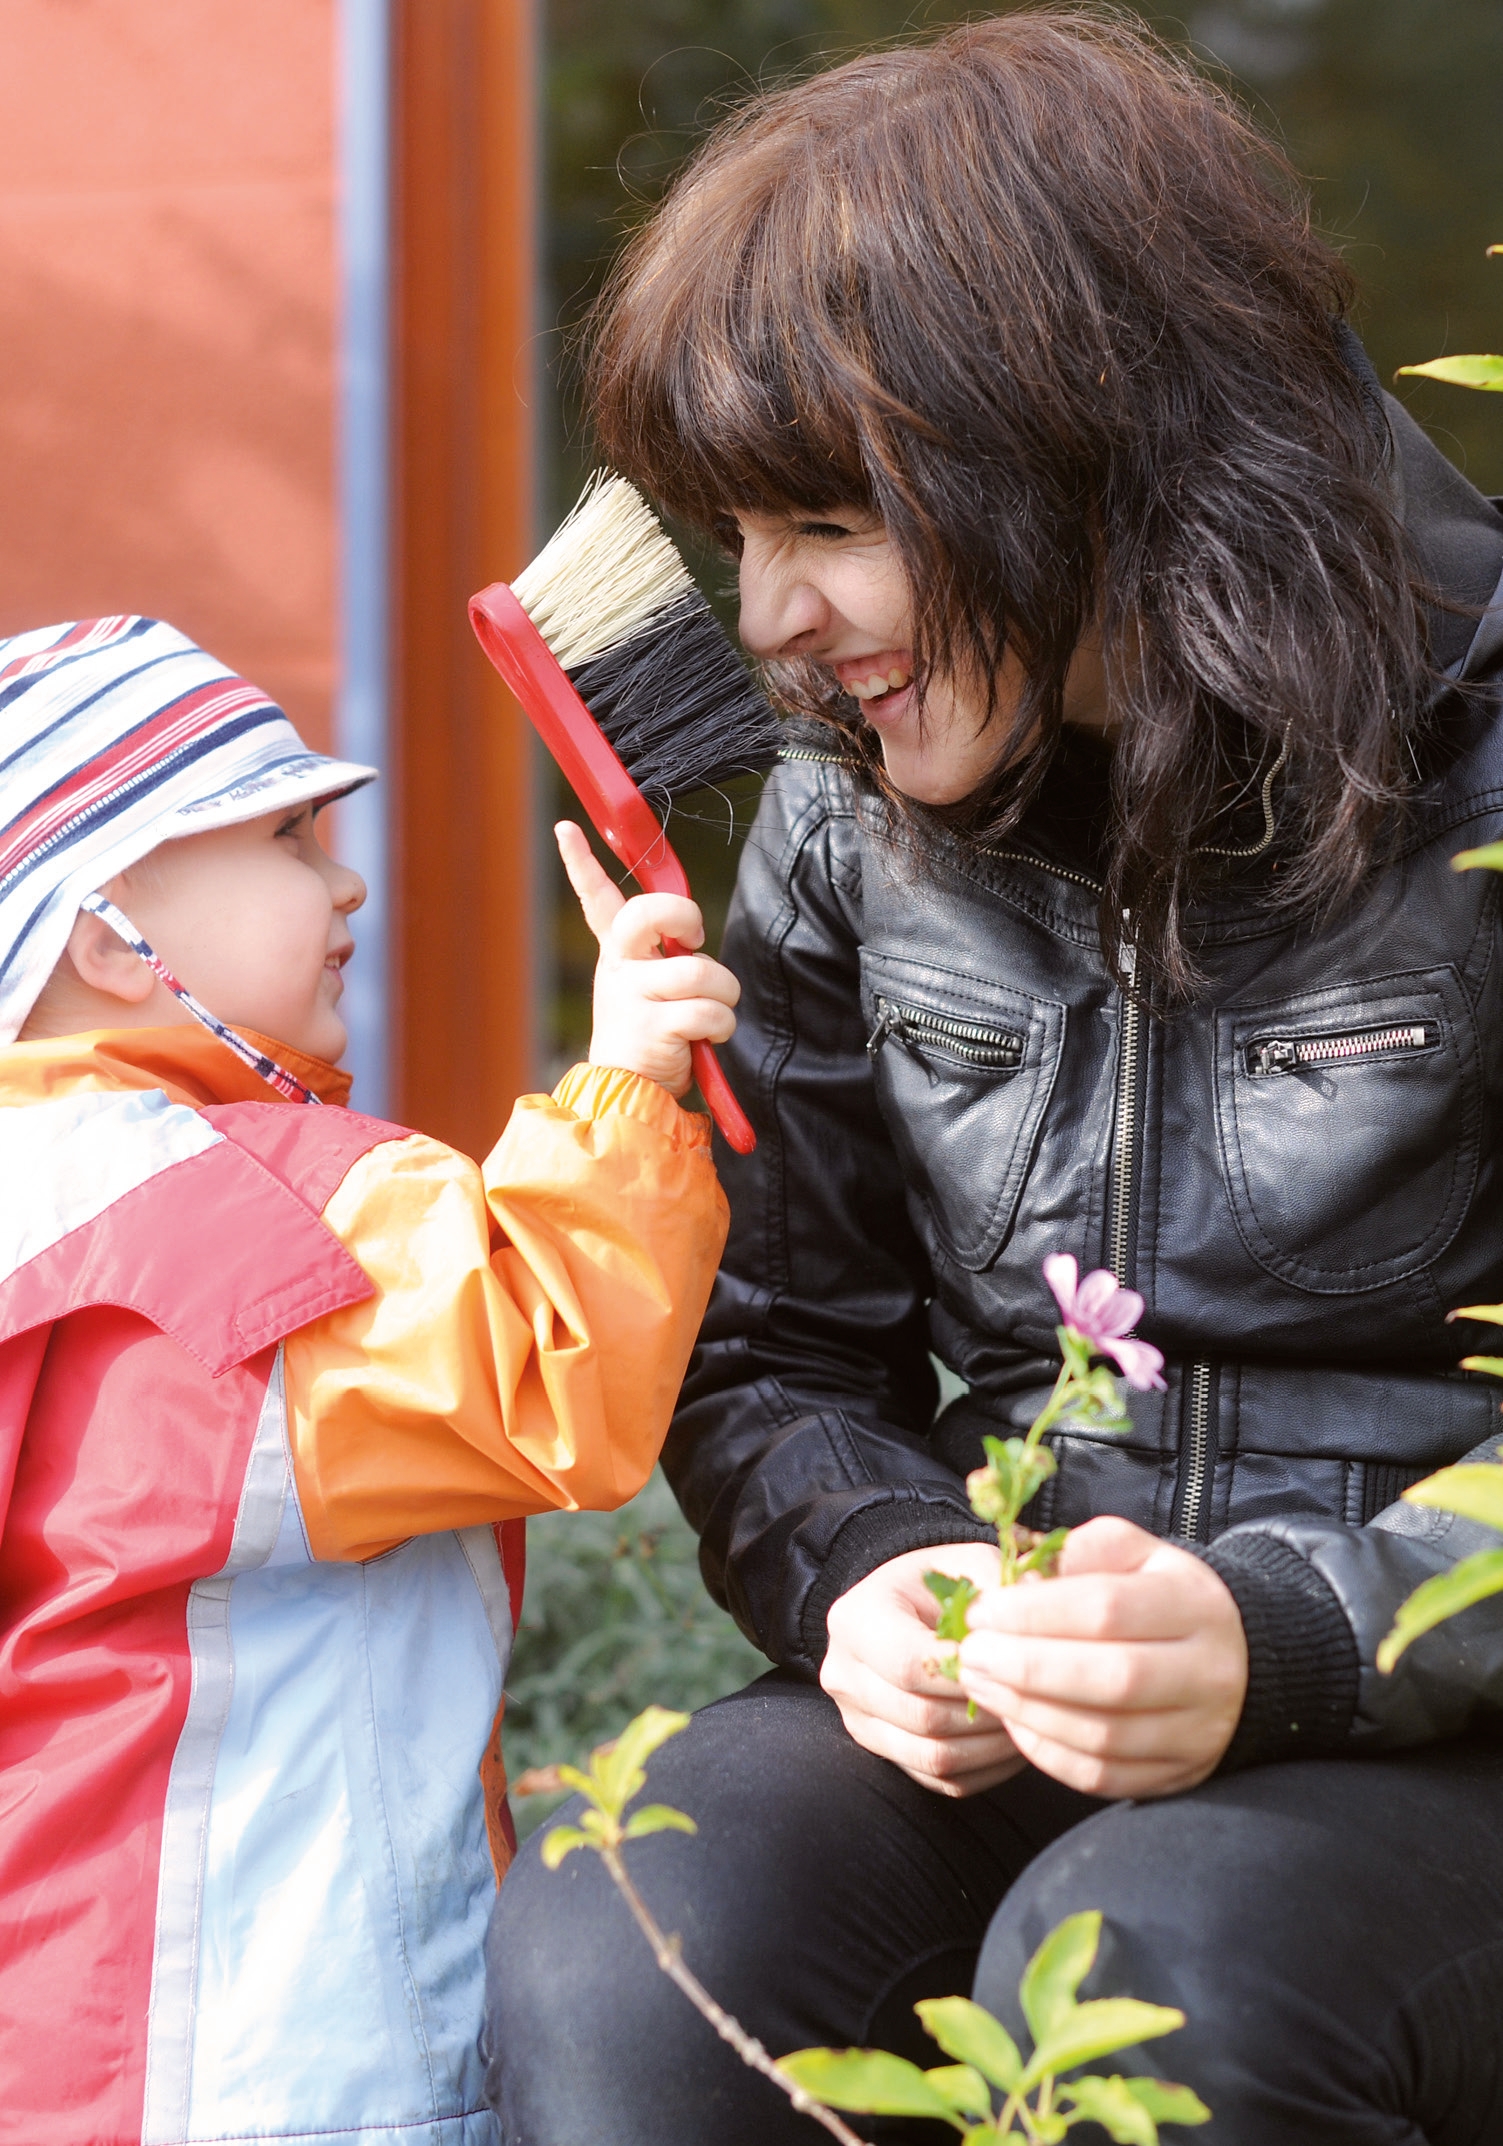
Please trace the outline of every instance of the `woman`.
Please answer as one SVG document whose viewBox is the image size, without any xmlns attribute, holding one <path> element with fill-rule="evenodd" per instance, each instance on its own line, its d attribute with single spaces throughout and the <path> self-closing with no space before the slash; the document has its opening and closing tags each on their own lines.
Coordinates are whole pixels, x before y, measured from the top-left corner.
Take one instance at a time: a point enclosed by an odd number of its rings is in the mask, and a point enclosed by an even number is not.
<svg viewBox="0 0 1503 2146">
<path fill-rule="evenodd" d="M 779 1669 L 703 1715 L 653 1763 L 653 1793 L 692 1812 L 700 1835 L 643 1850 L 638 1882 L 703 1979 L 771 2048 L 873 2042 L 928 2058 L 913 2001 L 967 1987 L 1014 2025 L 1021 1965 L 1064 1913 L 1099 1907 L 1110 1931 L 1091 1987 L 1183 2006 L 1186 2030 L 1117 2064 L 1194 2084 L 1234 2146 L 1496 2141 L 1503 2133 L 1502 1603 L 1442 1626 L 1379 1678 L 1373 1650 L 1412 1587 L 1489 1538 L 1394 1501 L 1423 1472 L 1498 1443 L 1497 1389 L 1454 1371 L 1468 1336 L 1445 1313 L 1503 1295 L 1503 980 L 1495 882 L 1448 859 L 1503 829 L 1499 584 L 1503 521 L 1384 396 L 1344 318 L 1351 291 L 1278 158 L 1211 87 L 1119 19 L 1038 11 L 871 56 L 753 105 L 711 142 L 619 269 L 601 318 L 594 400 L 612 461 L 739 556 L 743 636 L 806 720 L 769 786 L 744 862 L 725 954 L 745 986 L 732 1070 L 761 1135 L 753 1158 L 722 1158 L 734 1229 L 668 1455 L 712 1587 Z M 812 2137 L 633 1950 L 590 1857 L 551 1878 L 525 1858 L 499 1904 L 492 2076 L 508 2146 Z M 1075 1528 L 1056 1579 L 982 1598 L 955 1687 L 937 1676 L 927 1569 L 995 1573 L 962 1484 L 982 1438 L 1029 1422 L 1058 1361 L 1041 1260 L 1060 1250 L 1140 1291 L 1168 1390 L 1133 1397 L 1130 1435 L 1065 1429 L 1031 1520 Z M 938 1408 L 932 1356 L 965 1388 Z"/>
</svg>

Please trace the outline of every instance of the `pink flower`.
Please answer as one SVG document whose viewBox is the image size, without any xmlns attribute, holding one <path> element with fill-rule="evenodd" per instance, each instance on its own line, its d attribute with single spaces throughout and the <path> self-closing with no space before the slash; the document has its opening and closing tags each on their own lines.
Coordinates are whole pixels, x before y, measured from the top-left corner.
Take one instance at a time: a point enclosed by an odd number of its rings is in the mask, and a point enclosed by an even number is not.
<svg viewBox="0 0 1503 2146">
<path fill-rule="evenodd" d="M 1056 1253 L 1043 1260 L 1043 1273 L 1059 1305 L 1064 1322 L 1099 1354 L 1113 1358 L 1130 1386 L 1137 1390 L 1164 1389 L 1162 1352 L 1144 1341 L 1126 1338 L 1143 1313 L 1144 1301 L 1137 1292 L 1121 1287 L 1110 1272 L 1100 1268 L 1080 1280 L 1074 1256 Z"/>
</svg>

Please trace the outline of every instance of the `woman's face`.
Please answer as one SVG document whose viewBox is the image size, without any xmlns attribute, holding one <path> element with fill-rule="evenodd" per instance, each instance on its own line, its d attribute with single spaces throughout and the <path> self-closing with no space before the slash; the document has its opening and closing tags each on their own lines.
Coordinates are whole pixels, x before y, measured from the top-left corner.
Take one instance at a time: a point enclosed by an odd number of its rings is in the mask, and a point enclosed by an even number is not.
<svg viewBox="0 0 1503 2146">
<path fill-rule="evenodd" d="M 883 524 L 866 512 L 831 510 L 815 518 L 741 512 L 740 633 L 745 645 L 761 659 L 801 657 L 828 668 L 877 734 L 888 775 L 899 790 L 922 803 L 941 804 L 963 799 L 993 770 L 1007 735 L 1007 715 L 1018 688 L 1010 658 L 999 681 L 998 709 L 989 723 L 979 693 L 941 675 L 930 679 L 921 718 L 913 685 L 911 603 L 906 579 Z"/>
<path fill-rule="evenodd" d="M 866 511 L 833 509 L 805 519 L 791 514 L 740 513 L 740 634 L 745 645 L 762 660 L 802 658 L 827 667 L 877 734 L 887 772 L 896 788 L 917 801 L 939 805 L 961 800 L 994 772 L 1007 744 L 1023 681 L 1022 667 L 1009 651 L 998 673 L 995 703 L 990 718 L 978 684 L 943 674 L 930 677 L 921 715 L 913 688 L 912 607 L 906 578 L 883 524 Z M 1065 719 L 1092 727 L 1108 727 L 1099 657 L 1093 640 L 1078 648 L 1066 684 Z"/>
</svg>

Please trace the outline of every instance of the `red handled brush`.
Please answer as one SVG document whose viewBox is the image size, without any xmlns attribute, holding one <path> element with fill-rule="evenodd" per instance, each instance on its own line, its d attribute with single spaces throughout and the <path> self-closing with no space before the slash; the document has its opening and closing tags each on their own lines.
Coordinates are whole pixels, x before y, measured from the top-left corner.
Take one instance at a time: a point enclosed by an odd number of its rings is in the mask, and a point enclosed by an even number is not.
<svg viewBox="0 0 1503 2146">
<path fill-rule="evenodd" d="M 571 514 L 514 584 L 494 583 L 470 600 L 469 616 L 485 653 L 513 691 L 604 841 L 645 891 L 689 895 L 689 881 L 647 797 L 661 799 L 664 816 L 675 798 L 770 764 L 779 751 L 779 726 L 655 515 L 627 480 L 605 475 L 594 479 Z M 713 1119 L 734 1150 L 751 1153 L 756 1138 L 709 1043 L 697 1041 L 691 1051 L 695 1079 Z M 668 954 L 686 951 L 665 941 Z"/>
</svg>

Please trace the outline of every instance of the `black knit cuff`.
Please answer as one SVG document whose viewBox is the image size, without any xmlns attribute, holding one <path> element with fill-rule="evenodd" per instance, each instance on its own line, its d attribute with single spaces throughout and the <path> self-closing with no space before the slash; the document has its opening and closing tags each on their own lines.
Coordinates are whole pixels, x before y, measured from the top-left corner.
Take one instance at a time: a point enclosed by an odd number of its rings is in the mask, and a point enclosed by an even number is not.
<svg viewBox="0 0 1503 2146">
<path fill-rule="evenodd" d="M 821 1570 L 806 1599 L 799 1630 L 806 1655 L 817 1669 L 828 1647 L 827 1619 L 832 1604 L 878 1567 L 906 1552 L 960 1542 L 996 1543 L 996 1529 L 977 1518 L 966 1503 L 910 1496 L 887 1499 L 857 1508 L 839 1528 Z"/>
<path fill-rule="evenodd" d="M 1314 1567 L 1287 1543 L 1252 1526 L 1232 1531 L 1199 1553 L 1228 1586 L 1240 1611 L 1248 1650 L 1249 1679 L 1241 1720 L 1217 1771 L 1222 1773 L 1290 1757 L 1329 1754 L 1345 1746 L 1357 1710 L 1360 1660 L 1354 1634 L 1334 1592 Z"/>
</svg>

